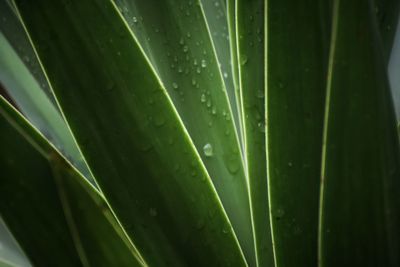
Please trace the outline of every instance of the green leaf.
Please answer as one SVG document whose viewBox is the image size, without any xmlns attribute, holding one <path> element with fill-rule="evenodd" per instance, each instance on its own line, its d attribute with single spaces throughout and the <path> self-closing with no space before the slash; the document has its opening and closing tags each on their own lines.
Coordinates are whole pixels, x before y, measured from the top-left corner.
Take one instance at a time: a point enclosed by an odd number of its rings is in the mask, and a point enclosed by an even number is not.
<svg viewBox="0 0 400 267">
<path fill-rule="evenodd" d="M 399 141 L 396 129 L 396 122 L 386 72 L 386 58 L 379 39 L 378 26 L 371 1 L 336 1 L 334 3 L 334 19 L 329 67 L 325 119 L 322 170 L 320 233 L 319 240 L 320 266 L 399 266 L 400 231 L 398 226 L 400 225 L 400 191 L 400 162 Z"/>
<path fill-rule="evenodd" d="M 400 1 L 396 0 L 374 0 L 375 8 L 375 12 L 378 25 L 379 29 L 380 37 L 382 38 L 384 53 L 387 59 L 390 59 L 391 52 L 394 42 L 395 35 L 399 17 L 400 5 Z"/>
<path fill-rule="evenodd" d="M 267 169 L 271 223 L 275 261 L 276 266 L 315 266 L 317 262 L 318 204 L 319 200 L 321 154 L 322 146 L 323 118 L 326 81 L 326 72 L 329 44 L 328 40 L 329 34 L 330 9 L 329 1 L 292 1 L 270 0 L 266 9 L 266 67 L 265 71 L 266 87 L 265 101 L 266 105 L 266 145 Z"/>
<path fill-rule="evenodd" d="M 0 266 L 6 265 L 7 266 L 31 267 L 31 265 L 29 261 L 10 231 L 5 223 L 0 216 L 0 235 L 1 239 L 0 242 Z"/>
<path fill-rule="evenodd" d="M 1 139 L 7 152 L 1 155 L 0 162 L 6 177 L 0 180 L 1 184 L 0 190 L 1 200 L 0 211 L 8 225 L 33 263 L 38 266 L 60 266 L 57 261 L 65 261 L 62 266 L 81 266 L 109 266 L 114 263 L 120 266 L 142 266 L 140 257 L 135 247 L 125 236 L 100 193 L 85 180 L 25 119 L 2 98 L 0 100 L 1 124 Z"/>
<path fill-rule="evenodd" d="M 232 116 L 234 119 L 241 146 L 243 146 L 243 133 L 241 117 L 242 113 L 240 112 L 241 106 L 238 97 L 240 97 L 234 84 L 232 61 L 232 53 L 236 51 L 231 51 L 230 39 L 231 40 L 229 31 L 228 22 L 227 5 L 225 0 L 218 0 L 214 1 L 204 0 L 200 0 L 206 22 L 210 32 L 211 40 L 215 49 L 218 64 L 222 73 L 223 79 L 228 96 L 232 112 Z M 242 151 L 243 147 L 241 147 Z"/>
<path fill-rule="evenodd" d="M 0 129 L 2 152 L 0 156 L 0 163 L 2 174 L 0 181 L 0 212 L 7 225 L 33 264 L 39 266 L 80 266 L 80 261 L 69 232 L 55 186 L 50 167 L 46 159 L 31 146 L 11 125 L 4 116 L 4 101 L 2 97 L 1 107 Z"/>
<path fill-rule="evenodd" d="M 256 254 L 258 266 L 273 266 L 274 262 L 271 233 L 268 202 L 268 188 L 266 166 L 265 137 L 264 78 L 265 71 L 264 64 L 264 1 L 256 1 L 236 0 L 235 14 L 237 59 L 239 63 L 238 69 L 240 94 L 244 133 L 244 150 L 246 159 L 247 175 L 250 183 L 251 201 L 254 221 Z"/>
<path fill-rule="evenodd" d="M 239 90 L 239 64 L 237 56 L 237 45 L 236 12 L 236 0 L 226 0 L 227 17 L 228 23 L 229 38 L 230 42 L 231 61 L 231 65 L 233 80 L 238 108 L 239 116 L 242 116 L 243 113 L 241 109 L 242 108 L 241 101 L 241 96 Z M 243 117 L 240 121 L 242 124 Z M 242 134 L 243 137 L 243 131 Z"/>
<path fill-rule="evenodd" d="M 52 143 L 93 183 L 93 180 L 70 131 L 54 103 L 49 87 L 32 48 L 21 24 L 18 19 L 9 6 L 5 1 L 0 1 L 0 12 L 5 22 L 1 27 L 0 38 L 0 81 L 4 86 L 18 107 L 33 125 Z M 8 37 L 14 44 L 13 46 L 7 39 Z"/>
<path fill-rule="evenodd" d="M 67 220 L 74 238 L 75 244 L 82 260 L 85 266 L 143 266 L 143 261 L 136 249 L 124 235 L 103 198 L 82 179 L 79 179 L 76 172 L 67 166 L 63 161 L 56 157 L 53 157 L 50 162 L 59 190 L 61 202 L 63 206 Z"/>
<path fill-rule="evenodd" d="M 234 264 L 238 266 L 246 265 L 233 231 L 207 173 L 166 91 L 125 22 L 112 2 L 96 0 L 86 1 L 71 0 L 64 3 L 46 0 L 34 1 L 15 1 L 66 118 L 101 189 L 127 233 L 138 247 L 146 263 L 157 266 L 174 265 L 209 266 Z M 240 162 L 236 162 L 236 151 L 228 151 L 227 162 L 234 172 L 240 170 Z M 240 183 L 240 177 L 231 176 L 231 183 Z M 166 14 L 165 10 L 156 15 Z"/>
<path fill-rule="evenodd" d="M 249 197 L 237 133 L 234 121 L 238 120 L 235 102 L 229 103 L 230 96 L 232 101 L 234 96 L 227 94 L 234 89 L 227 90 L 219 64 L 215 44 L 211 38 L 212 33 L 206 22 L 200 1 L 173 0 L 165 1 L 152 0 L 148 1 L 136 1 L 116 0 L 119 9 L 143 48 L 165 87 L 201 157 L 217 191 L 230 220 L 248 261 L 254 262 L 254 252 Z"/>
<path fill-rule="evenodd" d="M 20 21 L 16 13 L 15 8 L 12 3 L 8 0 L 0 0 L 0 14 L 2 21 L 0 25 L 0 30 L 12 47 L 15 52 L 19 57 L 22 61 L 24 65 L 28 68 L 31 74 L 37 82 L 39 86 L 52 103 L 54 105 L 56 105 L 56 102 L 50 88 L 45 76 L 38 61 L 34 51 L 31 45 Z"/>
</svg>

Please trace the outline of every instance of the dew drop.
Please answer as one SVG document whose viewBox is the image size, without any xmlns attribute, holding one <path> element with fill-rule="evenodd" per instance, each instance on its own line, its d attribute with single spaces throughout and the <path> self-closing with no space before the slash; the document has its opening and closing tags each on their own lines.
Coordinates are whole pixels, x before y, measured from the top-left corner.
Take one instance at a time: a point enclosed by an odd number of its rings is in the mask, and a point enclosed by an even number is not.
<svg viewBox="0 0 400 267">
<path fill-rule="evenodd" d="M 262 99 L 260 98 L 264 98 L 264 91 L 262 90 L 257 90 L 256 97 Z"/>
<path fill-rule="evenodd" d="M 205 59 L 202 59 L 201 63 L 201 67 L 204 68 L 206 68 L 207 64 Z"/>
<path fill-rule="evenodd" d="M 165 120 L 164 117 L 160 116 L 156 116 L 154 120 L 154 124 L 156 127 L 160 127 L 164 125 L 165 124 Z"/>
<path fill-rule="evenodd" d="M 228 159 L 227 163 L 227 167 L 229 171 L 231 174 L 235 174 L 239 171 L 240 167 L 239 168 L 239 163 L 236 157 L 235 158 L 234 156 L 229 159 Z"/>
<path fill-rule="evenodd" d="M 258 126 L 258 127 L 261 132 L 265 132 L 265 124 L 263 122 L 259 122 L 257 126 Z"/>
<path fill-rule="evenodd" d="M 153 217 L 157 216 L 157 210 L 154 208 L 150 208 L 149 211 L 150 216 Z"/>
<path fill-rule="evenodd" d="M 247 56 L 246 55 L 242 55 L 241 58 L 241 65 L 243 65 L 243 66 L 247 64 L 248 60 Z"/>
<path fill-rule="evenodd" d="M 203 150 L 205 156 L 208 157 L 212 157 L 213 155 L 213 148 L 211 144 L 207 143 L 208 144 L 204 145 Z"/>
<path fill-rule="evenodd" d="M 202 103 L 205 103 L 206 101 L 206 95 L 204 93 L 201 95 L 201 99 L 200 99 Z"/>
<path fill-rule="evenodd" d="M 211 112 L 214 116 L 215 114 L 216 116 L 217 112 L 216 106 L 213 106 Z"/>
<path fill-rule="evenodd" d="M 174 83 L 173 81 L 172 86 L 175 90 L 178 89 L 179 86 L 178 85 L 175 81 Z"/>
</svg>

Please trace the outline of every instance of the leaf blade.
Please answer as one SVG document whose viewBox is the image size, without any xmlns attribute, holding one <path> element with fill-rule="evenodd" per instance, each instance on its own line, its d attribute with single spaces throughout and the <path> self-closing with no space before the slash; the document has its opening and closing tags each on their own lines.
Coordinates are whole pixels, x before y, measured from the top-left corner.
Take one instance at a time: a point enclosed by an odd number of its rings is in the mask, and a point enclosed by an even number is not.
<svg viewBox="0 0 400 267">
<path fill-rule="evenodd" d="M 72 0 L 66 6 L 52 1 L 40 1 L 34 4 L 17 0 L 17 5 L 27 27 L 65 115 L 102 190 L 128 234 L 138 246 L 146 262 L 160 266 L 173 263 L 177 266 L 187 263 L 194 265 L 236 262 L 244 266 L 244 260 L 230 225 L 206 172 L 169 98 L 144 54 L 113 4 L 108 1 L 78 1 Z M 57 45 L 57 49 L 46 46 L 49 37 Z M 208 243 L 212 241 L 214 246 L 197 247 L 198 242 Z M 57 68 L 59 58 L 64 62 L 62 72 Z M 91 36 L 96 36 L 96 46 L 92 46 Z M 148 104 L 149 91 L 155 102 Z M 76 61 L 80 62 L 80 71 L 76 73 Z M 188 193 L 182 188 L 197 188 Z M 196 242 L 189 237 L 196 236 Z M 170 138 L 176 143 L 169 144 Z M 119 58 L 118 52 L 124 55 Z M 69 89 L 63 90 L 67 85 Z"/>
</svg>

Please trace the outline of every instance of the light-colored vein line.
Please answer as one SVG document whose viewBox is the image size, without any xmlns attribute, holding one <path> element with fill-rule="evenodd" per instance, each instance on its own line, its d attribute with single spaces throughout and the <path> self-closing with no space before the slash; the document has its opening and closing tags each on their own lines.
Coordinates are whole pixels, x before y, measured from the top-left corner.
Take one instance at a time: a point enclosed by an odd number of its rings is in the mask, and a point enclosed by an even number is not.
<svg viewBox="0 0 400 267">
<path fill-rule="evenodd" d="M 15 0 L 11 0 L 15 8 L 17 14 L 25 31 L 34 52 L 37 58 L 38 62 L 49 85 L 49 88 L 53 95 L 61 114 L 64 119 L 66 124 L 77 147 L 82 156 L 82 160 L 84 161 L 87 166 L 89 171 L 92 176 L 95 183 L 98 188 L 99 193 L 104 196 L 91 169 L 85 158 L 85 157 L 80 148 L 78 144 L 66 117 L 55 93 L 49 79 L 45 68 L 44 67 L 36 49 L 36 47 L 32 39 L 20 13 L 18 7 L 15 3 Z M 146 266 L 148 265 L 139 251 L 127 233 L 125 229 L 122 225 L 116 214 L 109 203 L 107 199 L 104 197 L 104 200 L 107 204 L 110 209 L 111 213 L 114 215 L 115 219 L 125 235 L 130 244 L 133 251 L 139 255 L 143 262 Z M 117 11 L 120 16 L 123 16 L 119 12 L 118 8 L 115 6 L 114 2 L 110 0 L 110 1 Z M 78 171 L 81 175 L 82 179 L 83 175 Z M 127 25 L 125 21 L 123 22 Z M 77 172 L 76 168 L 72 167 L 76 170 Z M 143 49 L 142 52 L 143 54 Z"/>
<path fill-rule="evenodd" d="M 265 49 L 264 56 L 265 76 L 264 74 L 265 80 L 265 122 L 266 127 L 265 134 L 266 158 L 267 181 L 268 187 L 268 204 L 270 224 L 270 228 L 272 245 L 272 249 L 274 260 L 274 266 L 277 267 L 278 263 L 276 253 L 276 248 L 274 231 L 273 220 L 272 208 L 271 187 L 271 173 L 269 151 L 269 132 L 270 126 L 269 128 L 268 100 L 269 92 L 268 87 L 269 89 L 268 76 L 268 54 L 269 56 L 268 49 L 269 49 L 268 42 L 268 12 L 269 2 L 270 1 L 266 0 L 264 8 L 264 33 L 265 43 L 264 45 Z"/>
<path fill-rule="evenodd" d="M 189 133 L 180 116 L 167 90 L 153 65 L 150 60 L 147 56 L 137 37 L 130 27 L 120 11 L 114 1 L 110 0 L 115 9 L 128 30 L 140 51 L 141 51 L 142 55 L 147 62 L 149 67 L 153 73 L 156 78 L 168 101 L 172 110 L 185 134 L 186 139 L 188 140 L 191 147 L 194 152 L 195 156 L 200 164 L 201 169 L 203 170 L 206 175 L 206 181 L 210 187 L 215 198 L 224 216 L 226 221 L 230 223 L 230 220 L 220 199 L 216 189 L 206 168 L 201 158 L 199 153 L 192 140 Z M 243 252 L 235 232 L 231 226 L 230 228 L 236 244 L 240 252 L 244 262 L 247 262 Z M 204 16 L 204 11 L 202 15 Z"/>
<path fill-rule="evenodd" d="M 322 239 L 323 231 L 323 214 L 324 198 L 324 194 L 326 179 L 326 159 L 329 122 L 330 108 L 330 100 L 331 96 L 334 60 L 336 49 L 336 43 L 338 31 L 339 9 L 340 0 L 335 0 L 333 4 L 333 18 L 332 31 L 330 45 L 329 61 L 327 77 L 326 99 L 325 106 L 323 136 L 322 151 L 320 191 L 319 211 L 318 232 L 318 266 L 323 266 L 322 259 L 322 245 L 323 237 Z"/>
<path fill-rule="evenodd" d="M 212 182 L 209 174 L 190 136 L 165 87 L 157 72 L 149 59 L 139 41 L 138 41 L 136 36 L 130 28 L 127 22 L 124 18 L 114 1 L 109 0 L 111 4 L 114 8 L 123 23 L 129 32 L 133 40 L 136 44 L 149 67 L 153 73 L 169 103 L 172 110 L 179 123 L 179 125 L 183 131 L 188 142 L 192 148 L 194 152 L 195 156 L 200 164 L 200 166 L 206 175 L 206 181 L 209 185 L 216 200 L 227 222 L 230 222 L 226 212 L 218 195 L 213 183 Z M 51 84 L 46 71 L 39 57 L 33 41 L 30 36 L 25 24 L 19 11 L 17 5 L 16 6 L 14 0 L 12 0 L 16 8 L 18 15 L 27 34 L 28 38 L 31 43 L 35 53 L 38 59 L 39 64 L 44 72 L 45 77 L 49 84 L 49 87 L 53 94 L 55 95 Z M 109 207 L 119 225 L 129 241 L 132 246 L 139 254 L 143 261 L 145 265 L 148 265 L 134 244 L 130 236 L 129 236 L 106 198 L 103 198 Z M 69 125 L 68 121 L 65 116 L 57 97 L 55 97 L 56 102 L 64 119 L 65 119 L 67 126 L 71 132 L 75 142 L 77 143 L 75 137 L 72 132 Z M 236 244 L 240 252 L 244 262 L 246 262 L 244 255 L 236 235 L 233 230 L 232 234 Z M 98 185 L 96 179 L 91 170 L 89 164 L 88 166 L 89 170 L 91 173 L 97 185 Z M 78 149 L 80 150 L 80 148 L 77 144 Z M 82 159 L 86 162 L 85 158 Z"/>
<path fill-rule="evenodd" d="M 218 64 L 219 60 L 217 55 L 216 48 L 214 43 L 209 25 L 206 17 L 202 3 L 200 0 L 198 0 L 203 17 L 209 37 L 215 61 L 217 64 L 218 73 L 223 86 L 223 90 L 227 105 L 232 119 L 231 119 L 233 126 L 235 134 L 237 145 L 239 147 L 239 151 L 243 153 L 238 131 L 238 127 L 236 126 L 235 117 L 233 114 L 232 108 L 231 106 L 232 104 L 229 98 L 225 81 L 223 77 L 222 71 Z M 242 154 L 241 161 L 244 168 L 246 165 L 245 156 L 246 155 Z M 239 116 L 239 120 L 240 122 L 240 118 Z"/>
<path fill-rule="evenodd" d="M 245 158 L 244 149 L 244 142 L 243 137 L 244 133 L 242 117 L 241 105 L 237 73 L 235 70 L 239 63 L 237 56 L 236 37 L 237 33 L 236 32 L 236 22 L 235 25 L 232 25 L 232 22 L 229 16 L 229 10 L 231 9 L 232 1 L 234 1 L 233 9 L 235 10 L 236 0 L 227 0 L 227 6 L 226 4 L 227 13 L 228 31 L 230 43 L 231 65 L 231 73 L 233 82 L 235 99 L 239 118 L 239 127 L 241 143 L 240 147 L 242 152 L 242 157 Z M 236 18 L 234 10 L 234 21 Z"/>
<path fill-rule="evenodd" d="M 237 60 L 238 72 L 238 81 L 240 100 L 240 107 L 239 112 L 241 112 L 241 116 L 243 129 L 243 147 L 244 151 L 243 151 L 245 162 L 246 183 L 248 188 L 248 196 L 249 200 L 252 229 L 253 238 L 254 254 L 257 266 L 259 266 L 259 261 L 257 241 L 255 224 L 254 221 L 254 217 L 253 204 L 251 195 L 250 174 L 247 155 L 248 155 L 248 151 L 247 129 L 245 121 L 246 117 L 245 115 L 244 102 L 243 89 L 242 76 L 240 52 L 239 29 L 239 16 L 238 12 L 239 12 L 238 4 L 240 0 L 235 0 L 234 14 L 235 20 L 235 29 L 236 33 L 235 36 Z"/>
</svg>

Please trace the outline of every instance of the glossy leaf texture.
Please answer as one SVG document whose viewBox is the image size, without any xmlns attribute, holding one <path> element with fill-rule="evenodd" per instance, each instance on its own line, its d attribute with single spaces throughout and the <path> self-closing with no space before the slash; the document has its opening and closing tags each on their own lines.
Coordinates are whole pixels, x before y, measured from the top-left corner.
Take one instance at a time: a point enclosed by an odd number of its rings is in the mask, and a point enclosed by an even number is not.
<svg viewBox="0 0 400 267">
<path fill-rule="evenodd" d="M 132 1 L 118 0 L 116 2 L 123 15 L 155 69 L 165 87 L 204 163 L 228 215 L 247 259 L 254 262 L 254 253 L 249 198 L 238 136 L 234 122 L 238 117 L 233 114 L 232 107 L 237 103 L 231 103 L 221 69 L 219 65 L 217 52 L 210 28 L 200 1 L 175 0 L 163 1 L 154 0 L 146 1 Z"/>
<path fill-rule="evenodd" d="M 75 166 L 93 183 L 93 180 L 71 133 L 61 115 L 57 107 L 44 74 L 26 34 L 15 12 L 12 8 L 5 0 L 0 0 L 0 15 L 2 19 L 0 26 L 0 81 L 6 89 L 9 94 L 16 105 L 31 123 L 53 144 L 60 150 L 64 156 Z"/>
<path fill-rule="evenodd" d="M 87 182 L 48 142 L 43 136 L 39 133 L 13 108 L 4 99 L 0 97 L 1 125 L 1 139 L 5 148 L 0 163 L 5 175 L 1 180 L 1 202 L 0 211 L 7 224 L 34 266 L 109 266 L 113 264 L 120 266 L 142 266 L 142 260 L 135 247 L 125 236 L 100 193 Z"/>
<path fill-rule="evenodd" d="M 203 10 L 207 25 L 209 29 L 212 43 L 215 48 L 218 63 L 224 79 L 223 79 L 227 92 L 232 112 L 232 116 L 234 119 L 242 151 L 243 149 L 243 144 L 242 113 L 240 112 L 241 108 L 239 97 L 236 86 L 234 84 L 232 54 L 237 52 L 231 50 L 235 47 L 231 47 L 231 34 L 229 31 L 229 27 L 227 1 L 223 0 L 210 1 L 208 0 L 200 0 L 201 5 Z"/>
<path fill-rule="evenodd" d="M 76 177 L 77 173 L 66 165 L 63 161 L 53 157 L 50 162 L 57 185 L 59 190 L 59 194 L 71 232 L 74 238 L 76 248 L 77 248 L 84 266 L 146 266 L 139 253 L 130 240 L 128 240 L 118 224 L 103 198 L 81 178 Z"/>
<path fill-rule="evenodd" d="M 0 266 L 12 266 L 27 267 L 31 267 L 30 263 L 26 256 L 18 244 L 14 237 L 1 217 L 0 218 L 0 238 L 1 236 L 0 245 Z"/>
<path fill-rule="evenodd" d="M 250 186 L 251 200 L 256 252 L 257 262 L 258 266 L 274 266 L 274 261 L 270 224 L 268 200 L 268 188 L 266 162 L 265 137 L 265 115 L 264 100 L 265 90 L 264 77 L 265 73 L 264 58 L 264 15 L 265 5 L 264 1 L 257 1 L 237 0 L 230 4 L 235 5 L 236 44 L 238 64 L 239 88 L 243 123 L 244 137 L 244 153 L 246 160 L 246 171 Z"/>
<path fill-rule="evenodd" d="M 399 231 L 400 191 L 400 163 L 399 142 L 396 130 L 396 124 L 386 71 L 386 60 L 379 38 L 378 26 L 372 1 L 336 1 L 334 3 L 334 18 L 329 67 L 325 119 L 321 199 L 320 238 L 320 266 L 399 266 L 400 235 Z"/>
<path fill-rule="evenodd" d="M 265 68 L 266 90 L 265 97 L 266 115 L 266 145 L 267 171 L 272 235 L 274 247 L 275 266 L 315 266 L 317 262 L 318 204 L 319 200 L 320 176 L 324 106 L 326 82 L 326 72 L 328 59 L 330 23 L 330 8 L 329 1 L 303 1 L 299 2 L 276 0 L 268 0 L 266 8 L 266 21 Z"/>
<path fill-rule="evenodd" d="M 82 266 L 67 225 L 58 196 L 55 182 L 52 177 L 52 171 L 47 160 L 28 143 L 13 127 L 4 117 L 3 102 L 2 103 L 0 130 L 2 151 L 0 161 L 2 172 L 0 191 L 0 212 L 7 225 L 33 264 L 40 266 Z"/>
<path fill-rule="evenodd" d="M 245 264 L 239 245 L 206 170 L 164 87 L 141 47 L 123 19 L 113 2 L 96 0 L 86 1 L 71 0 L 64 3 L 44 0 L 34 2 L 19 0 L 16 3 L 60 105 L 96 180 L 122 225 L 149 265 L 198 266 L 234 264 L 240 266 Z"/>
</svg>

